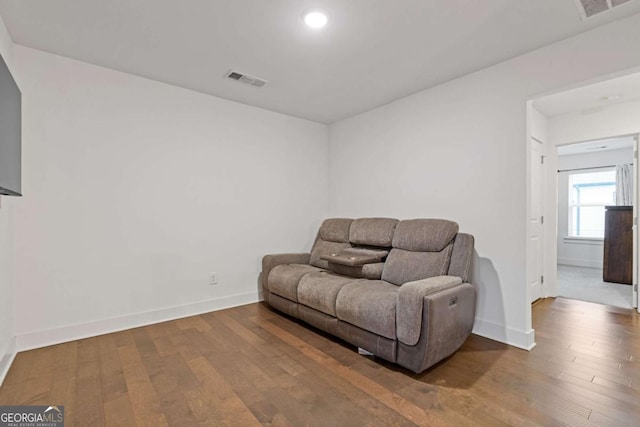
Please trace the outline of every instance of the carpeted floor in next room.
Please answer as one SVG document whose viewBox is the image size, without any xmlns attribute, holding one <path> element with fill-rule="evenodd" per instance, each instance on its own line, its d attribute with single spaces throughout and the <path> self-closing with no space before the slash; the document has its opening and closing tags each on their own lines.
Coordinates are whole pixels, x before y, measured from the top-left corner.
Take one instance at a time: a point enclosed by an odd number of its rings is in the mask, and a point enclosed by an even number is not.
<svg viewBox="0 0 640 427">
<path fill-rule="evenodd" d="M 558 265 L 558 296 L 590 302 L 598 303 L 623 308 L 632 308 L 631 304 L 632 294 L 632 287 L 628 285 L 605 282 L 602 279 L 602 269 L 598 269 L 563 265 Z"/>
</svg>

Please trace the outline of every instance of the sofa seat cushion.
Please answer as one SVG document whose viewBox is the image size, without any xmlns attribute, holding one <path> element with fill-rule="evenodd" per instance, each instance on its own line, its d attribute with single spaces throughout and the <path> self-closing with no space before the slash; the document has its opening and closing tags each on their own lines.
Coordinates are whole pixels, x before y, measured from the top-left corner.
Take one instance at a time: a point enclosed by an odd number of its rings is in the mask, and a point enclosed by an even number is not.
<svg viewBox="0 0 640 427">
<path fill-rule="evenodd" d="M 368 331 L 390 339 L 396 339 L 396 310 L 398 287 L 382 280 L 364 280 L 345 284 L 338 294 L 336 302 L 336 312 L 338 319 Z"/>
<path fill-rule="evenodd" d="M 318 272 L 305 275 L 300 281 L 298 287 L 298 302 L 309 307 L 331 316 L 336 317 L 336 301 L 339 291 L 347 284 L 360 280 L 349 277 L 346 277 L 326 272 Z"/>
<path fill-rule="evenodd" d="M 313 266 L 304 264 L 287 264 L 283 265 L 279 265 L 273 268 L 270 273 L 267 281 L 267 285 L 270 292 L 298 303 L 297 291 L 299 282 L 301 278 L 310 273 L 316 273 L 324 270 Z"/>
</svg>

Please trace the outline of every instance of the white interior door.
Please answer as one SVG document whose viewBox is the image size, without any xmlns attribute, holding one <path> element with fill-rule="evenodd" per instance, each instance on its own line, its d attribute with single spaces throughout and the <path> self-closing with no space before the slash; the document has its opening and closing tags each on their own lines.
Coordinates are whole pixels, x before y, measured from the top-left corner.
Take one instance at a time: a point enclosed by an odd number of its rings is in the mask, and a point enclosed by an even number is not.
<svg viewBox="0 0 640 427">
<path fill-rule="evenodd" d="M 633 252 L 632 283 L 633 290 L 632 291 L 632 306 L 637 308 L 640 313 L 640 306 L 638 298 L 638 237 L 638 192 L 640 188 L 640 184 L 638 180 L 638 135 L 636 135 L 634 139 L 633 179 L 633 225 Z"/>
<path fill-rule="evenodd" d="M 543 274 L 542 265 L 542 225 L 543 221 L 542 212 L 542 178 L 543 158 L 542 144 L 533 137 L 530 141 L 530 169 L 531 173 L 530 184 L 530 201 L 529 199 L 530 211 L 528 229 L 528 252 L 529 256 L 528 265 L 528 278 L 530 303 L 542 297 Z"/>
</svg>

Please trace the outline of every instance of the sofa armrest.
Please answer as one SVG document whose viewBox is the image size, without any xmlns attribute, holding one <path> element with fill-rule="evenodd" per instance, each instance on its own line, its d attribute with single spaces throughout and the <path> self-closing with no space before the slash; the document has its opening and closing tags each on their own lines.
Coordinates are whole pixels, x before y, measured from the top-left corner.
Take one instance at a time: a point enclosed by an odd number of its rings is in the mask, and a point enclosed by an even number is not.
<svg viewBox="0 0 640 427">
<path fill-rule="evenodd" d="M 400 286 L 398 297 L 396 312 L 396 334 L 399 341 L 411 346 L 417 344 L 420 338 L 422 327 L 424 297 L 461 285 L 462 279 L 456 276 L 437 276 L 426 279 L 406 283 Z"/>
<path fill-rule="evenodd" d="M 275 254 L 265 255 L 262 260 L 262 264 L 261 283 L 264 290 L 267 290 L 267 280 L 270 272 L 275 266 L 285 264 L 309 264 L 310 260 L 310 253 L 287 253 L 285 254 Z"/>
</svg>

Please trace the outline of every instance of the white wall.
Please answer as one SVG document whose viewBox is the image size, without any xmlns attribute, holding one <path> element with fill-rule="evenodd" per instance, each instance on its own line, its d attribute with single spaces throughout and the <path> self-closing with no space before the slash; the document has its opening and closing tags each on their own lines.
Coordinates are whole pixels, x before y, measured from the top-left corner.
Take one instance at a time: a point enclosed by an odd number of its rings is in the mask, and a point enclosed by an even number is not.
<svg viewBox="0 0 640 427">
<path fill-rule="evenodd" d="M 328 201 L 327 155 L 328 126 L 243 105 L 16 45 L 13 58 L 19 76 L 24 98 L 24 198 L 15 211 L 16 316 L 15 325 L 19 348 L 27 348 L 143 323 L 257 300 L 261 256 L 267 253 L 309 250 L 320 220 L 326 216 Z M 219 285 L 208 286 L 210 272 L 217 272 Z"/>
<path fill-rule="evenodd" d="M 13 254 L 12 245 L 12 209 L 15 201 L 8 197 L 0 196 L 0 386 L 11 363 L 14 353 L 14 335 L 13 318 L 14 314 L 13 303 L 13 265 L 12 258 Z M 12 72 L 12 41 L 0 16 L 0 53 Z"/>
<path fill-rule="evenodd" d="M 558 187 L 557 191 L 558 197 L 557 263 L 561 264 L 594 268 L 603 268 L 603 240 L 584 240 L 568 238 L 568 179 L 571 172 L 558 172 Z M 557 164 L 559 170 L 563 170 L 579 168 L 590 168 L 629 163 L 633 163 L 633 148 L 599 152 L 562 156 L 558 156 Z M 592 171 L 600 171 L 603 169 L 596 169 Z"/>
<path fill-rule="evenodd" d="M 476 235 L 476 255 L 473 279 L 479 291 L 475 332 L 528 349 L 534 344 L 526 282 L 526 209 L 527 99 L 540 93 L 640 65 L 640 52 L 636 42 L 640 37 L 640 15 L 636 15 L 405 98 L 330 126 L 330 214 L 335 215 L 361 216 L 384 215 L 402 218 L 419 217 L 445 217 L 459 222 L 462 230 Z"/>
</svg>

